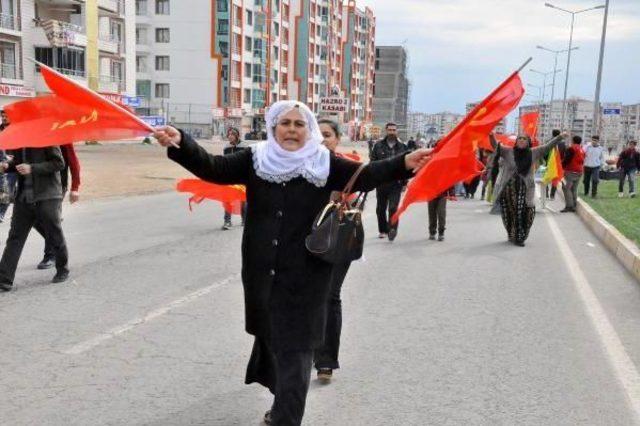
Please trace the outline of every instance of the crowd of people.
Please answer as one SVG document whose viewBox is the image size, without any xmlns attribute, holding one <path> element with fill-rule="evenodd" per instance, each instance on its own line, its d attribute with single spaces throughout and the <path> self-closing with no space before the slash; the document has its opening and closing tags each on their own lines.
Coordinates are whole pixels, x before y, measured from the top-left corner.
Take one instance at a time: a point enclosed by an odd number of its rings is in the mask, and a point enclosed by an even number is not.
<svg viewBox="0 0 640 426">
<path fill-rule="evenodd" d="M 311 373 L 314 366 L 319 380 L 330 382 L 336 369 L 340 368 L 339 355 L 342 324 L 341 291 L 352 262 L 348 258 L 330 263 L 315 256 L 306 248 L 305 241 L 318 214 L 330 200 L 337 200 L 347 182 L 354 181 L 353 191 L 376 191 L 376 209 L 379 238 L 394 241 L 398 234 L 398 222 L 391 221 L 409 181 L 429 160 L 434 151 L 411 139 L 406 145 L 398 138 L 398 125 L 388 122 L 383 139 L 369 142 L 369 162 L 363 166 L 358 156 L 340 154 L 338 150 L 342 136 L 339 124 L 330 119 L 318 119 L 304 103 L 280 100 L 267 111 L 265 140 L 246 147 L 237 128 L 226 129 L 228 144 L 221 155 L 211 155 L 185 132 L 170 126 L 160 128 L 153 134 L 159 144 L 166 147 L 169 158 L 203 180 L 224 185 L 245 185 L 246 201 L 242 207 L 242 281 L 244 289 L 246 332 L 255 337 L 246 372 L 245 384 L 257 383 L 267 388 L 274 396 L 273 403 L 263 418 L 266 423 L 276 425 L 300 425 L 304 414 Z M 597 196 L 600 171 L 606 161 L 605 151 L 595 135 L 587 146 L 578 135 L 566 146 L 568 134 L 555 130 L 551 139 L 536 147 L 528 136 L 518 136 L 514 146 L 504 146 L 491 134 L 492 151 L 478 150 L 478 158 L 484 166 L 482 173 L 467 182 L 460 182 L 440 194 L 428 203 L 428 239 L 442 242 L 445 238 L 447 201 L 461 194 L 473 199 L 481 185 L 481 197 L 492 203 L 491 212 L 500 215 L 510 242 L 524 248 L 536 215 L 535 176 L 539 165 L 549 160 L 549 152 L 559 146 L 565 175 L 562 189 L 566 203 L 565 212 L 575 212 L 579 181 L 583 182 L 585 195 Z M 14 204 L 9 234 L 0 262 L 0 290 L 11 291 L 20 255 L 30 230 L 33 226 L 45 239 L 44 257 L 38 269 L 57 268 L 53 283 L 63 282 L 69 278 L 68 253 L 62 225 L 62 201 L 70 188 L 69 200 L 73 204 L 79 200 L 80 165 L 72 144 L 58 147 L 28 148 L 0 152 L 2 187 L 0 202 L 1 221 L 10 203 Z M 630 197 L 635 197 L 635 178 L 640 166 L 640 154 L 632 140 L 615 162 L 621 171 L 619 190 L 621 196 L 628 181 Z M 222 230 L 232 229 L 231 214 L 225 213 Z M 0 131 L 11 124 L 3 113 Z"/>
</svg>

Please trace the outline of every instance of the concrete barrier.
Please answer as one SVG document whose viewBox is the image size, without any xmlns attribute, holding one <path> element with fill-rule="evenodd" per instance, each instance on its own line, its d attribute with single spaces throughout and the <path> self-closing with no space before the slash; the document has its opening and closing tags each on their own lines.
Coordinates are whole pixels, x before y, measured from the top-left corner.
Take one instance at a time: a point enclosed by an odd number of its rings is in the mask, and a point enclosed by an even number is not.
<svg viewBox="0 0 640 426">
<path fill-rule="evenodd" d="M 633 274 L 638 281 L 640 281 L 640 248 L 633 242 L 620 233 L 618 230 L 603 218 L 583 200 L 579 198 L 577 208 L 577 213 L 582 220 L 603 243 L 618 259 L 625 267 L 629 272 Z"/>
</svg>

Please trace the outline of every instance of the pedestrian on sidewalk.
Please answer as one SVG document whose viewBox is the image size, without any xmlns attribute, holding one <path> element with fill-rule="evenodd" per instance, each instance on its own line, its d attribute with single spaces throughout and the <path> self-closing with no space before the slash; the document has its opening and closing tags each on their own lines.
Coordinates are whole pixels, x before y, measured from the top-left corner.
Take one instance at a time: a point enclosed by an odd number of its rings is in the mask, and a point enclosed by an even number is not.
<svg viewBox="0 0 640 426">
<path fill-rule="evenodd" d="M 65 163 L 65 168 L 60 172 L 63 197 L 63 201 L 68 190 L 69 175 L 71 175 L 71 190 L 69 193 L 69 200 L 71 205 L 79 201 L 80 173 L 80 163 L 73 144 L 60 145 L 60 149 Z M 52 268 L 55 264 L 55 255 L 54 242 L 49 238 L 47 238 L 45 228 L 40 222 L 36 222 L 34 226 L 37 231 L 45 240 L 44 256 L 41 262 L 37 265 L 37 269 L 43 270 Z M 60 212 L 61 221 L 62 223 L 62 212 Z M 62 202 L 59 207 L 62 208 Z"/>
<path fill-rule="evenodd" d="M 563 187 L 563 191 L 565 200 L 565 208 L 560 212 L 575 212 L 576 210 L 578 195 L 578 186 L 584 167 L 585 154 L 582 147 L 582 137 L 575 135 L 572 139 L 572 145 L 565 150 L 562 161 L 562 165 L 565 172 Z"/>
<path fill-rule="evenodd" d="M 399 223 L 391 224 L 390 219 L 396 212 L 399 205 L 402 191 L 406 184 L 406 180 L 399 180 L 386 183 L 376 189 L 377 205 L 376 211 L 378 220 L 379 238 L 388 238 L 392 242 L 396 237 Z M 397 125 L 391 122 L 386 124 L 386 136 L 375 144 L 370 157 L 370 161 L 379 161 L 396 157 L 408 151 L 408 148 L 397 138 Z"/>
<path fill-rule="evenodd" d="M 333 264 L 329 280 L 329 297 L 327 303 L 327 318 L 323 344 L 314 350 L 314 365 L 317 372 L 317 379 L 327 383 L 332 379 L 333 370 L 341 368 L 338 360 L 342 325 L 342 310 L 341 289 L 347 273 L 351 265 L 351 261 Z M 320 119 L 318 122 L 320 131 L 323 137 L 323 143 L 330 151 L 338 156 L 336 149 L 340 142 L 341 133 L 338 125 L 335 121 L 328 119 Z M 334 200 L 341 196 L 339 192 L 333 192 L 330 197 Z"/>
<path fill-rule="evenodd" d="M 450 188 L 428 203 L 429 238 L 429 240 L 436 240 L 436 231 L 438 235 L 437 240 L 441 242 L 445 239 L 444 235 L 446 228 L 446 211 L 447 199 L 455 195 L 454 189 Z"/>
<path fill-rule="evenodd" d="M 584 175 L 583 179 L 584 189 L 584 195 L 588 196 L 591 189 L 591 194 L 592 198 L 596 198 L 600 178 L 599 173 L 605 161 L 606 150 L 600 144 L 599 135 L 594 135 L 591 139 L 591 144 L 585 148 Z"/>
<path fill-rule="evenodd" d="M 5 173 L 0 175 L 0 184 L 1 186 L 0 190 L 3 194 L 3 199 L 0 205 L 0 223 L 4 222 L 5 215 L 13 199 L 15 193 L 17 181 L 17 177 L 15 173 Z M 4 110 L 0 110 L 0 132 L 4 131 L 10 124 L 9 118 Z M 13 158 L 4 150 L 0 150 L 0 162 L 9 162 Z"/>
<path fill-rule="evenodd" d="M 626 149 L 622 151 L 618 159 L 617 165 L 621 172 L 619 183 L 619 192 L 618 196 L 623 199 L 624 195 L 624 185 L 626 179 L 629 183 L 629 196 L 633 199 L 636 195 L 635 189 L 636 187 L 636 175 L 640 167 L 640 154 L 637 150 L 637 142 L 632 140 L 628 144 Z"/>
<path fill-rule="evenodd" d="M 305 240 L 317 215 L 327 205 L 332 191 L 342 190 L 359 167 L 358 163 L 336 157 L 321 143 L 323 139 L 314 115 L 306 105 L 295 101 L 279 101 L 270 106 L 266 119 L 269 138 L 247 150 L 226 156 L 211 155 L 186 134 L 171 127 L 159 128 L 154 135 L 160 144 L 168 148 L 168 156 L 203 180 L 221 184 L 242 184 L 247 186 L 248 208 L 242 246 L 242 279 L 245 293 L 246 329 L 255 339 L 245 382 L 262 384 L 275 395 L 272 409 L 265 414 L 265 422 L 276 425 L 301 425 L 311 373 L 314 350 L 319 347 L 324 339 L 330 278 L 332 265 L 311 254 L 305 247 Z M 355 182 L 354 191 L 369 191 L 387 182 L 401 181 L 413 176 L 412 170 L 421 168 L 427 161 L 431 150 L 418 150 L 412 153 L 397 156 L 384 161 L 374 161 L 368 164 Z"/>
<path fill-rule="evenodd" d="M 246 149 L 246 147 L 242 146 L 241 147 L 242 141 L 240 138 L 240 134 L 238 129 L 234 127 L 230 127 L 227 131 L 227 137 L 229 144 L 223 150 L 223 155 L 229 155 Z M 225 210 L 224 217 L 224 223 L 221 230 L 229 230 L 232 228 L 231 213 L 226 211 Z M 242 225 L 244 226 L 246 215 L 246 208 L 247 210 L 246 202 L 243 202 L 241 206 L 241 215 Z"/>
<path fill-rule="evenodd" d="M 494 199 L 496 200 L 492 209 L 492 213 L 496 214 L 500 213 L 510 242 L 518 246 L 524 247 L 535 216 L 535 183 L 534 179 L 535 167 L 544 156 L 564 138 L 564 134 L 550 140 L 543 145 L 531 149 L 531 139 L 527 136 L 520 135 L 516 140 L 516 145 L 512 148 L 506 147 L 499 143 L 491 133 L 490 140 L 494 148 L 499 154 L 503 161 L 494 190 Z"/>
<path fill-rule="evenodd" d="M 67 248 L 61 225 L 60 215 L 62 199 L 62 188 L 60 171 L 64 169 L 64 160 L 59 147 L 49 147 L 47 148 L 25 148 L 8 151 L 13 157 L 12 161 L 0 164 L 0 169 L 4 172 L 18 172 L 18 188 L 15 199 L 11 225 L 5 248 L 0 261 L 0 290 L 8 292 L 12 289 L 16 271 L 23 248 L 31 228 L 37 223 L 41 224 L 55 252 L 57 272 L 51 282 L 58 283 L 66 281 L 69 277 Z"/>
</svg>

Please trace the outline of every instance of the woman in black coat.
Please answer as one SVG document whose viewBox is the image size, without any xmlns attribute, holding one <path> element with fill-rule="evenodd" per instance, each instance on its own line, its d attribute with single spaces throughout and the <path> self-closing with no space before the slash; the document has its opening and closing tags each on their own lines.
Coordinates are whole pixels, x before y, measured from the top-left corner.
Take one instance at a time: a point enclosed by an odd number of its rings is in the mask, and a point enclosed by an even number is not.
<svg viewBox="0 0 640 426">
<path fill-rule="evenodd" d="M 246 331 L 256 337 L 247 372 L 246 383 L 259 383 L 268 388 L 275 396 L 272 408 L 265 416 L 265 421 L 275 425 L 299 425 L 302 420 L 312 365 L 313 350 L 322 344 L 326 319 L 326 309 L 332 266 L 313 256 L 306 250 L 305 239 L 311 229 L 313 220 L 329 201 L 331 191 L 342 190 L 358 167 L 357 163 L 336 157 L 321 145 L 322 137 L 314 115 L 304 104 L 293 101 L 280 101 L 271 106 L 267 115 L 268 139 L 244 151 L 226 156 L 215 156 L 208 153 L 186 134 L 170 127 L 161 128 L 154 134 L 161 145 L 168 147 L 168 156 L 203 180 L 221 184 L 246 184 L 248 209 L 242 244 L 242 277 L 245 301 Z M 368 191 L 386 182 L 410 178 L 413 170 L 420 169 L 426 162 L 431 150 L 419 150 L 410 154 L 369 164 L 355 183 L 355 191 Z"/>
</svg>

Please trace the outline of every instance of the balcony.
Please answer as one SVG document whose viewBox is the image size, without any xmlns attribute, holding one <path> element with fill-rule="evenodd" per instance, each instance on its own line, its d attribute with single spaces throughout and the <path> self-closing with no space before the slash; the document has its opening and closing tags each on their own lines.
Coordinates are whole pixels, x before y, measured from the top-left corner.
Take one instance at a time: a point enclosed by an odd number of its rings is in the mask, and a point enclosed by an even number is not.
<svg viewBox="0 0 640 426">
<path fill-rule="evenodd" d="M 53 68 L 57 71 L 65 75 L 83 86 L 87 87 L 87 81 L 86 74 L 84 70 L 73 69 L 57 68 Z M 50 91 L 41 74 L 37 69 L 35 75 L 35 89 L 37 93 L 49 93 Z"/>
<path fill-rule="evenodd" d="M 15 15 L 0 13 L 0 30 L 20 31 L 18 29 L 16 17 Z"/>
<path fill-rule="evenodd" d="M 124 92 L 125 88 L 124 82 L 118 77 L 109 75 L 101 75 L 99 82 L 99 91 L 109 93 L 119 93 Z"/>
<path fill-rule="evenodd" d="M 66 47 L 70 45 L 86 47 L 87 43 L 87 38 L 85 30 L 83 27 L 69 23 L 52 19 L 47 19 L 49 20 L 40 21 L 39 25 L 43 30 L 47 40 L 52 47 Z"/>
<path fill-rule="evenodd" d="M 114 54 L 121 53 L 121 41 L 119 36 L 113 34 L 107 33 L 100 33 L 98 37 L 98 46 L 99 50 L 110 53 Z"/>
<path fill-rule="evenodd" d="M 118 14 L 119 16 L 124 14 L 124 0 L 98 0 L 98 5 L 99 9 L 101 9 Z"/>
</svg>

